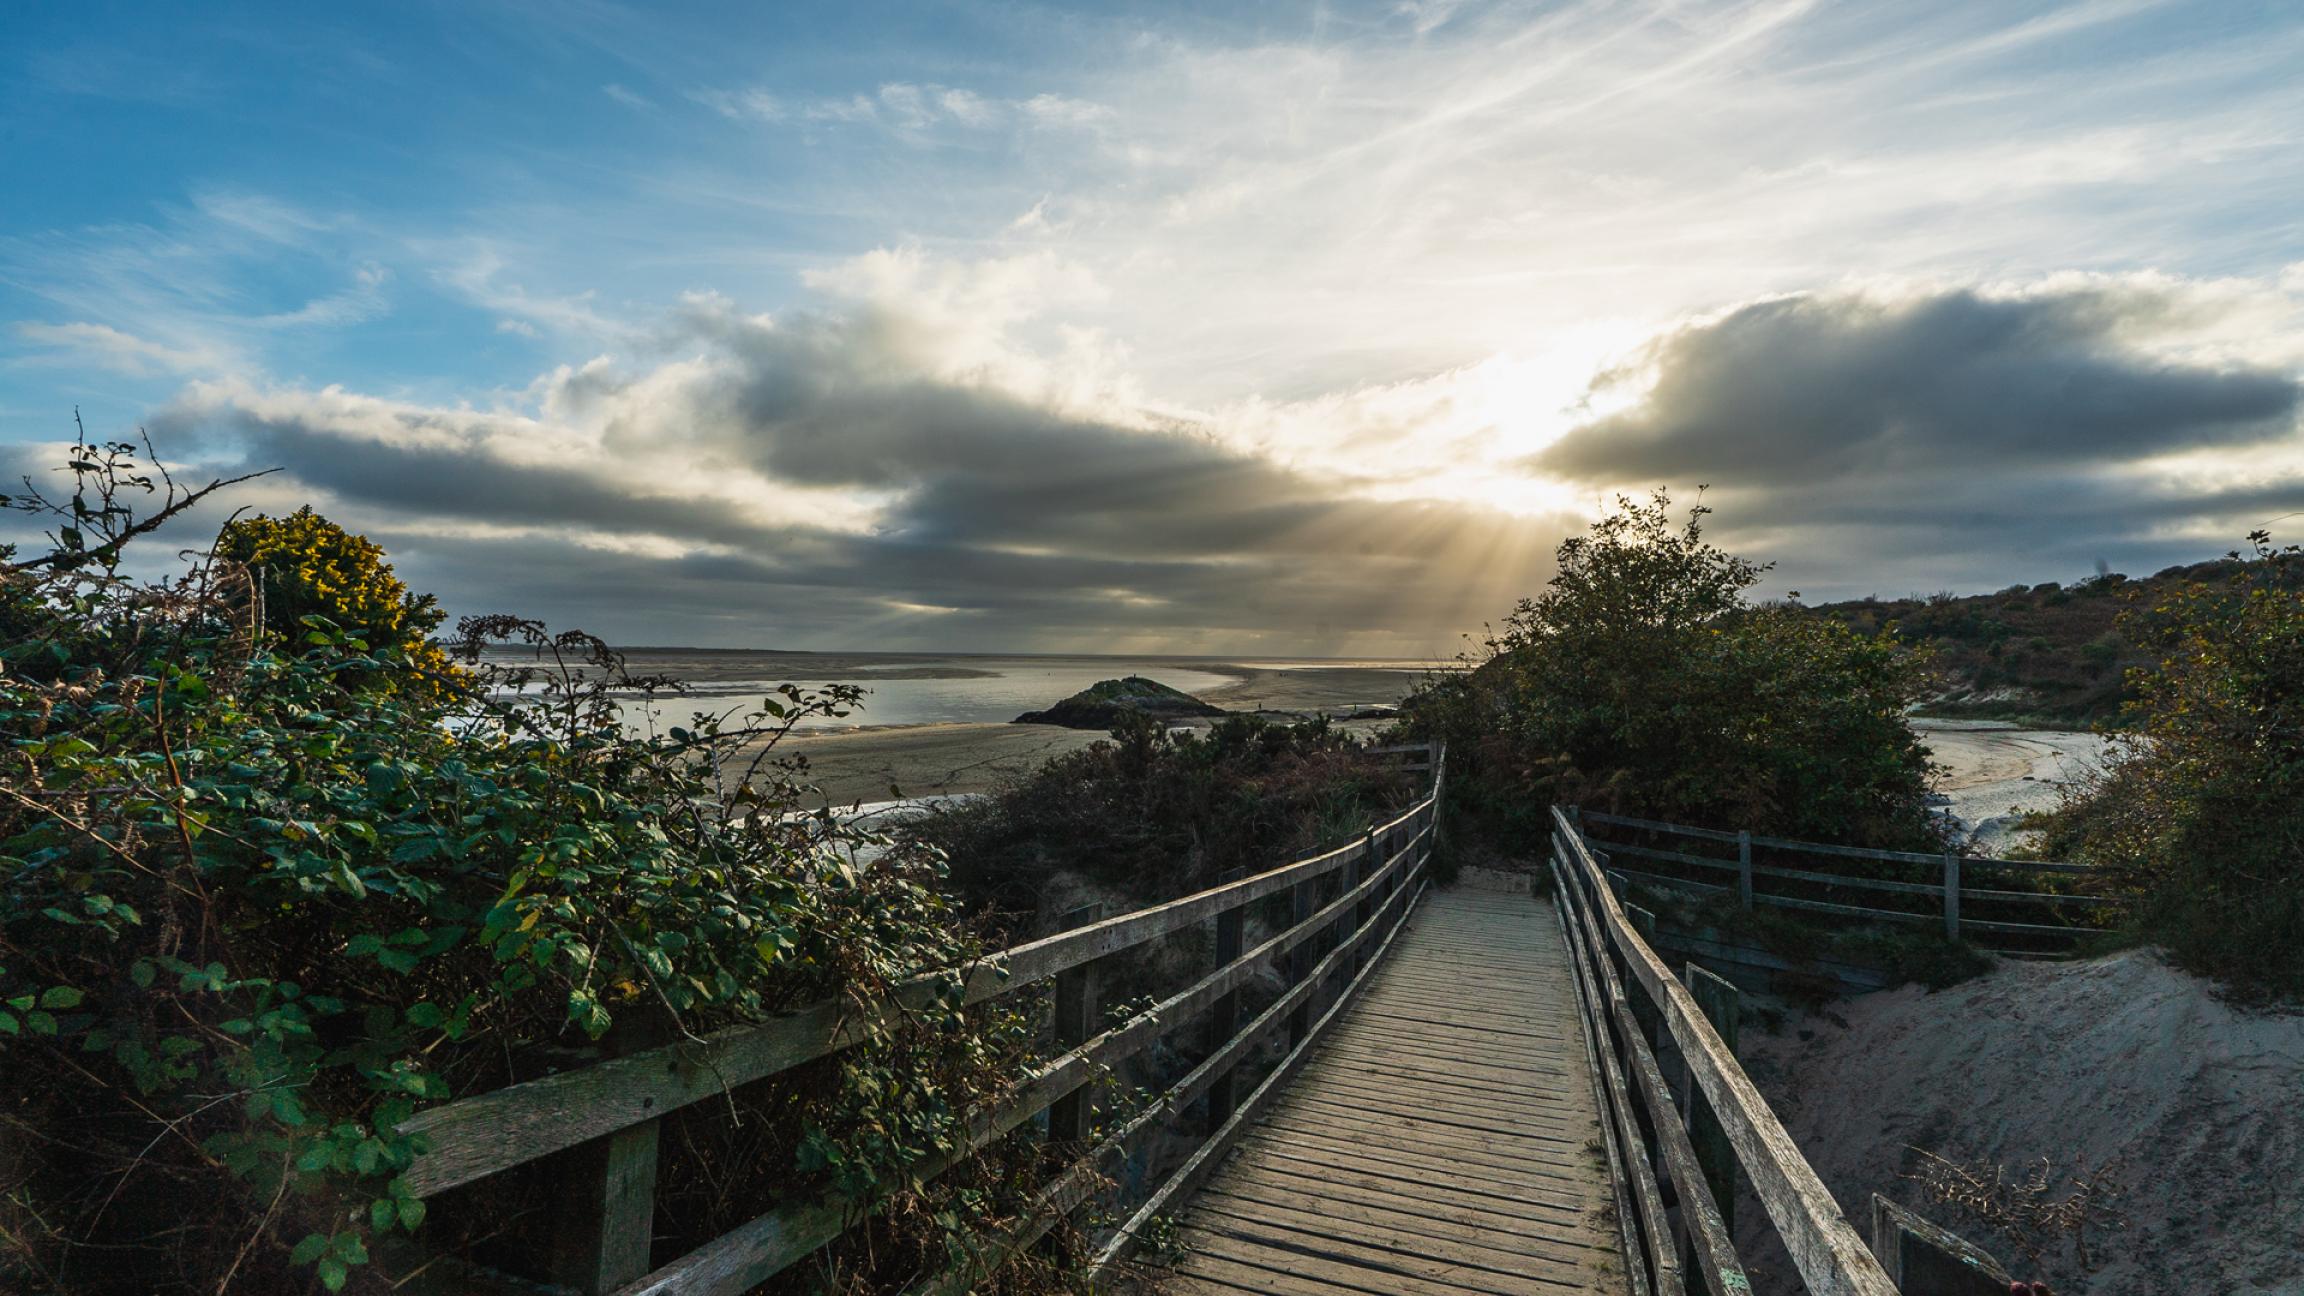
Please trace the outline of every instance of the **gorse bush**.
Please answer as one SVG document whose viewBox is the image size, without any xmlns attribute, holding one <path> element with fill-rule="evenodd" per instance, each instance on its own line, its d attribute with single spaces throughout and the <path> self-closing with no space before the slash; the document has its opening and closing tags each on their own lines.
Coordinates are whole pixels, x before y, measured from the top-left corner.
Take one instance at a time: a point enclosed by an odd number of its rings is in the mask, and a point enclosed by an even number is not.
<svg viewBox="0 0 2304 1296">
<path fill-rule="evenodd" d="M 2130 673 L 2133 699 L 2102 774 L 2075 787 L 2056 810 L 2040 819 L 2047 854 L 2097 864 L 2115 888 L 2138 900 L 2136 927 L 2189 967 L 2220 977 L 2246 993 L 2304 997 L 2304 549 L 2275 546 L 2259 531 L 2214 579 L 2189 581 L 2152 602 L 2134 601 L 2123 618 L 2123 633 L 2152 651 L 2154 662 Z"/>
<path fill-rule="evenodd" d="M 1746 596 L 1767 568 L 1704 540 L 1701 505 L 1675 525 L 1667 493 L 1642 501 L 1620 498 L 1617 510 L 1561 545 L 1548 589 L 1520 603 L 1462 672 L 1436 677 L 1407 705 L 1407 732 L 1447 738 L 1465 802 L 1539 841 L 1547 804 L 1574 803 L 1689 824 L 1746 828 L 1785 836 L 1901 847 L 1934 847 L 1941 829 L 1925 805 L 1931 766 L 1903 715 L 1924 689 L 1918 664 L 1890 638 L 1868 638 L 1790 606 L 1754 606 Z"/>
<path fill-rule="evenodd" d="M 373 547 L 304 513 L 238 526 L 175 581 L 140 584 L 119 574 L 119 546 L 84 533 L 74 562 L 0 561 L 0 1178 L 0 1289 L 100 1293 L 391 1290 L 439 1252 L 501 1247 L 515 1216 L 549 1206 L 550 1167 L 459 1192 L 453 1220 L 409 1195 L 400 1177 L 419 1148 L 398 1126 L 424 1107 L 538 1076 L 609 1049 L 676 1040 L 833 995 L 868 1001 L 903 980 L 983 953 L 939 891 L 939 856 L 800 809 L 800 789 L 771 744 L 804 716 L 844 712 L 855 691 L 785 689 L 749 718 L 701 718 L 660 737 L 632 738 L 616 723 L 616 695 L 668 687 L 632 677 L 599 641 L 503 617 L 463 625 L 468 672 L 423 637 L 437 613 L 390 580 Z M 892 1209 L 793 1283 L 875 1287 L 942 1266 L 967 1218 L 998 1214 L 1018 1189 L 998 1151 L 934 1186 L 913 1182 L 913 1166 L 955 1146 L 966 1114 L 1006 1089 L 1029 1042 L 1017 1016 L 956 1007 L 956 982 L 938 1007 L 884 1038 L 668 1122 L 659 1261 L 776 1206 L 833 1191 Z M 75 500 L 135 498 L 132 460 L 82 454 Z M 141 520 L 81 505 L 103 536 L 128 535 Z M 520 667 L 488 666 L 478 649 L 505 640 L 523 651 Z M 262 625 L 247 624 L 252 589 L 267 597 Z"/>
<path fill-rule="evenodd" d="M 413 593 L 394 574 L 378 544 L 347 531 L 306 507 L 285 518 L 258 516 L 232 519 L 221 529 L 213 556 L 246 572 L 246 615 L 272 628 L 283 651 L 301 650 L 300 631 L 309 617 L 325 618 L 338 632 L 372 646 L 395 648 L 408 667 L 381 675 L 373 686 L 436 688 L 458 682 L 457 669 L 433 637 L 446 617 L 432 596 Z"/>
</svg>

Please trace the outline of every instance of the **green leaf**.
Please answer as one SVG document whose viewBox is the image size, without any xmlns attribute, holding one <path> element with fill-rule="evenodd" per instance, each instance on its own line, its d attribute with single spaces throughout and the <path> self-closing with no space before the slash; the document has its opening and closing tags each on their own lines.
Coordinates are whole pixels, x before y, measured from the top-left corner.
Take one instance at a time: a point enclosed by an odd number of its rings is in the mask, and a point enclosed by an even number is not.
<svg viewBox="0 0 2304 1296">
<path fill-rule="evenodd" d="M 41 1007 L 50 1009 L 67 1010 L 80 1006 L 84 999 L 84 992 L 79 988 L 64 986 L 58 986 L 50 989 L 43 994 L 40 1001 Z"/>
<path fill-rule="evenodd" d="M 348 1267 L 341 1261 L 332 1258 L 321 1261 L 318 1266 L 318 1273 L 321 1283 L 328 1291 L 333 1292 L 341 1290 L 348 1278 Z"/>
<path fill-rule="evenodd" d="M 327 1251 L 330 1239 L 325 1234 L 313 1233 L 307 1235 L 296 1244 L 290 1256 L 291 1263 L 299 1265 L 309 1264 L 320 1258 Z"/>
<path fill-rule="evenodd" d="M 370 1209 L 370 1222 L 373 1229 L 380 1233 L 390 1229 L 397 1215 L 395 1202 L 389 1198 L 380 1198 L 372 1201 Z"/>
<path fill-rule="evenodd" d="M 426 1214 L 426 1204 L 424 1200 L 411 1197 L 398 1198 L 397 1209 L 402 1228 L 414 1232 L 422 1223 Z"/>
</svg>

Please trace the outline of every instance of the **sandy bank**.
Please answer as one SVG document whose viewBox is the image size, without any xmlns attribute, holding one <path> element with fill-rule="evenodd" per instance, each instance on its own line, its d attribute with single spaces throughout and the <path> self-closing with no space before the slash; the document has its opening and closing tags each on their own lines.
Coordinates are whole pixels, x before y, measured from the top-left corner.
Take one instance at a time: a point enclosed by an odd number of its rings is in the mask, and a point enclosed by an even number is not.
<svg viewBox="0 0 2304 1296">
<path fill-rule="evenodd" d="M 1916 1185 L 1900 1178 L 1916 1146 L 1954 1159 L 1989 1159 L 2020 1176 L 2045 1156 L 2060 1170 L 2120 1163 L 2129 1186 L 2118 1206 L 2128 1225 L 2100 1240 L 2092 1276 L 2065 1268 L 2042 1275 L 2061 1293 L 2174 1291 L 2261 1294 L 2304 1290 L 2304 1016 L 2256 1014 L 2221 1003 L 2206 982 L 2169 967 L 2152 952 L 2133 951 L 2106 958 L 2061 964 L 2007 963 L 1985 977 L 1931 995 L 1910 987 L 1847 1001 L 1773 1035 L 1747 1030 L 1743 1042 L 1748 1068 L 1852 1220 L 1868 1221 L 1870 1196 L 1876 1190 L 1936 1218 L 2017 1266 L 2022 1252 L 1950 1207 L 1926 1207 Z M 1747 1215 L 1744 1241 L 1758 1240 Z"/>
</svg>

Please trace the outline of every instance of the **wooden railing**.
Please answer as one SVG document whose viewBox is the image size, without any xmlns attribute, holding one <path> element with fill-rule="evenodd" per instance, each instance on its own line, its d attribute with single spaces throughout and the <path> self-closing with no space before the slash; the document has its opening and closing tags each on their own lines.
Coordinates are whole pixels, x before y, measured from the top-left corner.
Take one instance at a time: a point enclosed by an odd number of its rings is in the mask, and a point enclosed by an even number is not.
<svg viewBox="0 0 2304 1296">
<path fill-rule="evenodd" d="M 1050 1143 L 1077 1155 L 1039 1191 L 1035 1209 L 997 1236 L 984 1238 L 968 1264 L 917 1285 L 915 1291 L 959 1292 L 1088 1201 L 1105 1182 L 1104 1172 L 1157 1126 L 1178 1122 L 1188 1104 L 1206 1098 L 1207 1141 L 1099 1244 L 1092 1265 L 1102 1272 L 1125 1257 L 1146 1225 L 1200 1183 L 1363 984 L 1422 893 L 1445 775 L 1445 752 L 1433 747 L 1431 795 L 1348 845 L 1150 908 L 1090 922 L 959 970 L 963 1004 L 975 1004 L 1053 981 L 1059 1055 L 1047 1061 L 996 1110 L 975 1113 L 956 1152 L 914 1169 L 923 1180 L 1046 1113 Z M 551 1281 L 591 1296 L 734 1296 L 772 1278 L 831 1242 L 862 1218 L 868 1203 L 830 1199 L 779 1209 L 658 1267 L 651 1255 L 659 1124 L 670 1113 L 870 1039 L 935 1000 L 946 975 L 918 977 L 876 1005 L 827 1002 L 694 1041 L 637 1052 L 422 1111 L 400 1128 L 420 1138 L 420 1154 L 403 1178 L 410 1193 L 423 1198 L 564 1152 L 577 1207 L 556 1220 Z M 1217 966 L 1185 989 L 1107 1030 L 1097 988 L 1098 963 L 1114 955 L 1212 922 Z M 1093 1080 L 1203 1017 L 1207 1057 L 1091 1148 Z M 1291 897 L 1289 926 L 1245 949 L 1247 906 L 1285 894 Z M 1289 1051 L 1246 1096 L 1235 1095 L 1235 1074 L 1265 1040 L 1284 1031 Z M 1287 989 L 1243 1026 L 1240 991 L 1268 967 L 1281 968 Z"/>
<path fill-rule="evenodd" d="M 1614 893 L 1598 854 L 1566 810 L 1552 810 L 1552 856 L 1558 905 L 1601 1091 L 1604 1140 L 1616 1182 L 1632 1296 L 1677 1296 L 1695 1290 L 1717 1296 L 1749 1296 L 1751 1288 L 1732 1240 L 1737 1180 L 1748 1182 L 1809 1292 L 1827 1296 L 1895 1296 L 1897 1290 L 1736 1060 L 1733 1042 L 1737 1008 L 1734 988 L 1690 964 L 1685 985 L 1658 957 Z M 1677 1092 L 1665 1069 L 1676 1060 Z"/>
<path fill-rule="evenodd" d="M 1571 809 L 1571 818 L 1585 825 L 1612 826 L 1648 836 L 1648 842 L 1595 838 L 1593 844 L 1609 856 L 1608 869 L 1637 883 L 1699 893 L 1734 894 L 1743 907 L 1766 906 L 1848 918 L 1918 924 L 1940 923 L 1947 939 L 1966 939 L 2012 952 L 2038 953 L 2106 930 L 2073 915 L 2094 915 L 2124 903 L 2116 898 L 2018 888 L 2025 877 L 2085 878 L 2094 871 L 2087 865 L 1971 856 L 1953 849 L 1936 855 L 1801 841 Z M 1671 871 L 1626 868 L 1617 857 L 1656 862 Z M 1885 898 L 1874 904 L 1852 904 L 1843 896 L 1848 890 Z M 1734 858 L 1703 852 L 1704 845 L 1733 846 Z M 2062 919 L 2053 923 L 2017 920 L 2015 913 Z M 1851 872 L 1846 861 L 1865 861 L 1865 873 Z M 1689 843 L 1656 844 L 1658 837 L 1686 838 Z M 1755 863 L 1756 847 L 1775 863 Z M 1694 873 L 1722 880 L 1701 882 Z M 1902 870 L 1907 877 L 1878 876 Z"/>
</svg>

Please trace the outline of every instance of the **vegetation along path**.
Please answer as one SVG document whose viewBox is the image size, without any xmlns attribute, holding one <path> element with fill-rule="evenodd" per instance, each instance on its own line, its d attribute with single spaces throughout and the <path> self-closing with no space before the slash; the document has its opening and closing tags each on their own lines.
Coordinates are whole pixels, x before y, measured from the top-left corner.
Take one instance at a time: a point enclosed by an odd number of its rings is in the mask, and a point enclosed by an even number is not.
<svg viewBox="0 0 2304 1296">
<path fill-rule="evenodd" d="M 1608 1211 L 1613 1198 L 1573 983 L 1558 925 L 1548 907 L 1525 896 L 1460 888 L 1428 894 L 1391 958 L 1229 1162 L 1197 1197 L 1183 1224 L 1183 1256 L 1162 1292 L 1360 1293 L 1511 1296 L 1622 1289 L 1621 1243 Z"/>
</svg>

